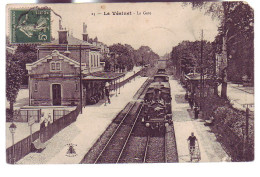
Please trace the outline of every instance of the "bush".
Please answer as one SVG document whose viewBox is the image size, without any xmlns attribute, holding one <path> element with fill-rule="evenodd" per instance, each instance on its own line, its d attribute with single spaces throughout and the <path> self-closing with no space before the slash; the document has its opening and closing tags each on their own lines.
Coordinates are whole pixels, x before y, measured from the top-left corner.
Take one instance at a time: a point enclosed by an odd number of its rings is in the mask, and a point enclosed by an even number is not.
<svg viewBox="0 0 260 177">
<path fill-rule="evenodd" d="M 6 122 L 11 122 L 12 120 L 12 112 L 8 107 L 6 110 Z"/>
<path fill-rule="evenodd" d="M 236 147 L 242 147 L 244 142 L 245 131 L 246 117 L 246 113 L 242 111 L 237 110 L 231 107 L 232 106 L 224 105 L 226 106 L 218 107 L 214 112 L 215 123 L 223 129 L 229 129 L 232 131 L 230 133 L 236 135 L 238 139 L 234 139 L 234 136 L 231 136 L 225 132 L 216 132 L 221 134 L 226 139 L 228 139 L 227 143 L 228 142 L 235 144 Z M 254 159 L 254 120 L 253 118 L 249 118 L 249 128 L 248 146 L 247 151 L 246 160 L 249 161 Z M 234 157 L 239 161 L 244 160 L 243 157 L 239 156 L 241 157 Z M 233 150 L 232 148 L 231 151 Z"/>
<path fill-rule="evenodd" d="M 221 138 L 217 139 L 225 146 L 225 149 L 231 154 L 233 161 L 241 161 L 245 160 L 243 156 L 243 147 L 245 132 L 246 115 L 245 111 L 241 111 L 236 109 L 232 107 L 228 100 L 214 95 L 209 95 L 204 101 L 204 107 L 203 111 L 204 119 L 207 119 L 211 116 L 213 116 L 215 120 L 215 126 L 211 127 L 213 132 L 217 135 L 220 135 Z M 254 159 L 254 120 L 253 115 L 250 115 L 249 122 L 249 129 L 248 146 L 247 151 L 246 160 L 249 161 Z"/>
</svg>

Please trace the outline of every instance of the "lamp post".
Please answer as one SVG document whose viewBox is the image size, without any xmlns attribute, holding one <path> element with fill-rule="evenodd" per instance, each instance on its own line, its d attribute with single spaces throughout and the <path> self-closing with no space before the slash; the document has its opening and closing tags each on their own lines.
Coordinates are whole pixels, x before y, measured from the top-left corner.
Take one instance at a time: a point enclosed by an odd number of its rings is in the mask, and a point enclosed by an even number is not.
<svg viewBox="0 0 260 177">
<path fill-rule="evenodd" d="M 14 145 L 14 135 L 17 127 L 16 126 L 13 122 L 12 123 L 9 127 L 9 129 L 12 135 L 12 145 L 13 147 L 12 160 L 13 165 L 15 162 L 15 153 L 14 148 L 15 150 Z"/>
</svg>

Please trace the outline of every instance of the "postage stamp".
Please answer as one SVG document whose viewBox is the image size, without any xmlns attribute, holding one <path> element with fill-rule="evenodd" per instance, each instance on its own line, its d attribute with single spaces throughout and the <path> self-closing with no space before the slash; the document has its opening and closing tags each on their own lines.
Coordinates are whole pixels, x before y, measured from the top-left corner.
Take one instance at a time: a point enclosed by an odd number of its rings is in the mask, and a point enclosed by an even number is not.
<svg viewBox="0 0 260 177">
<path fill-rule="evenodd" d="M 10 14 L 11 28 L 10 26 L 11 32 L 10 31 L 11 36 L 11 43 L 41 43 L 50 42 L 51 35 L 50 14 L 50 9 L 44 9 L 32 8 L 30 9 L 22 9 L 10 10 L 11 16 Z"/>
</svg>

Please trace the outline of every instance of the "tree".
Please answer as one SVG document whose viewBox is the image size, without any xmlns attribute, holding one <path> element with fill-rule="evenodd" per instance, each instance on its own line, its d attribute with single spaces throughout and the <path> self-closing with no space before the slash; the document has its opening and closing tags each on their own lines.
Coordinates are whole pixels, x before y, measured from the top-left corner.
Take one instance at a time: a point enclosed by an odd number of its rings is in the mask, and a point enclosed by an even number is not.
<svg viewBox="0 0 260 177">
<path fill-rule="evenodd" d="M 115 44 L 109 47 L 110 51 L 112 54 L 112 58 L 116 59 L 115 60 L 116 65 L 117 64 L 119 68 L 126 67 L 128 71 L 132 69 L 134 65 L 140 65 L 151 64 L 151 66 L 155 66 L 154 65 L 159 58 L 159 55 L 153 52 L 151 48 L 147 46 L 141 46 L 139 49 L 135 50 L 132 46 L 127 44 L 123 45 L 119 43 L 120 44 Z"/>
<path fill-rule="evenodd" d="M 29 63 L 35 62 L 37 59 L 36 44 L 22 44 L 18 45 L 17 49 L 14 55 L 13 56 L 13 60 L 17 61 L 19 63 L 22 70 L 23 71 L 22 82 L 23 85 L 28 85 L 28 75 L 27 77 L 28 71 L 26 69 L 26 64 Z"/>
<path fill-rule="evenodd" d="M 249 41 L 251 47 L 253 44 L 253 9 L 249 5 L 244 2 L 220 2 L 222 3 L 216 2 L 192 2 L 192 6 L 195 8 L 205 9 L 207 14 L 209 14 L 214 18 L 218 18 L 220 21 L 219 33 L 218 38 L 215 42 L 220 44 L 222 49 L 221 51 L 222 59 L 224 62 L 221 68 L 222 86 L 221 96 L 226 99 L 227 95 L 227 83 L 228 73 L 234 75 L 230 73 L 230 66 L 231 62 L 230 61 L 232 57 L 232 53 L 244 51 L 247 53 L 243 48 L 238 46 L 234 51 L 234 45 L 239 43 L 243 46 L 247 45 L 247 41 Z M 249 56 L 253 54 L 252 48 L 247 56 L 252 60 L 253 56 Z M 253 67 L 250 65 L 251 69 Z"/>
<path fill-rule="evenodd" d="M 177 46 L 173 47 L 171 54 L 171 59 L 174 66 L 176 67 L 177 73 L 179 76 L 182 72 L 183 73 L 187 74 L 191 72 L 200 70 L 201 67 L 205 68 L 204 74 L 211 74 L 215 68 L 211 67 L 213 66 L 212 53 L 212 46 L 211 42 L 203 41 L 203 66 L 201 63 L 201 41 L 196 41 L 192 42 L 188 41 L 184 41 L 181 43 Z"/>
<path fill-rule="evenodd" d="M 158 54 L 154 53 L 150 47 L 148 46 L 141 46 L 137 51 L 138 54 L 137 55 L 138 59 L 137 60 L 142 66 L 148 64 L 150 64 L 151 66 L 155 66 L 154 65 L 159 58 L 160 58 Z"/>
<path fill-rule="evenodd" d="M 23 72 L 20 66 L 19 61 L 15 60 L 13 55 L 6 52 L 6 95 L 7 99 L 10 103 L 10 111 L 12 115 L 13 113 L 13 104 L 15 103 L 22 81 L 23 76 Z"/>
<path fill-rule="evenodd" d="M 131 55 L 129 50 L 126 46 L 119 43 L 117 44 L 115 44 L 109 47 L 110 52 L 112 52 L 114 57 L 116 66 L 120 69 L 125 68 L 127 68 L 127 70 L 131 70 L 133 67 L 133 62 L 131 58 Z"/>
</svg>

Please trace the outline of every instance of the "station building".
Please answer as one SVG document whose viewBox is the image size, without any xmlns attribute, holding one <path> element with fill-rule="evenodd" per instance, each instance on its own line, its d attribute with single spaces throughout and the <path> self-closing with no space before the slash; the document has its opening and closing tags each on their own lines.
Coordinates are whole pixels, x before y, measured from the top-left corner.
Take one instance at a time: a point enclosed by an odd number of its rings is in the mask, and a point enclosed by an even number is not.
<svg viewBox="0 0 260 177">
<path fill-rule="evenodd" d="M 115 84 L 118 79 L 125 75 L 122 73 L 104 72 L 104 64 L 100 63 L 100 58 L 105 54 L 107 55 L 109 51 L 107 46 L 102 43 L 98 42 L 96 37 L 95 41 L 90 43 L 86 30 L 87 26 L 83 23 L 83 29 L 82 40 L 76 38 L 60 25 L 58 33 L 58 38 L 50 43 L 38 46 L 37 47 L 37 55 L 38 59 L 35 63 L 26 64 L 26 69 L 28 70 L 29 80 L 29 106 L 74 106 L 80 103 L 80 91 L 81 89 L 84 100 L 82 102 L 89 102 L 94 98 L 98 100 L 103 98 L 103 89 L 106 82 L 113 83 Z M 81 74 L 82 80 L 80 81 L 80 72 Z M 80 89 L 80 82 L 83 88 Z"/>
</svg>

